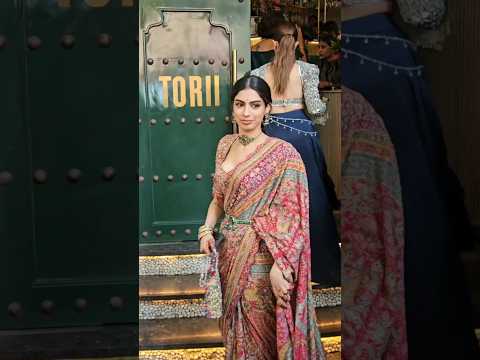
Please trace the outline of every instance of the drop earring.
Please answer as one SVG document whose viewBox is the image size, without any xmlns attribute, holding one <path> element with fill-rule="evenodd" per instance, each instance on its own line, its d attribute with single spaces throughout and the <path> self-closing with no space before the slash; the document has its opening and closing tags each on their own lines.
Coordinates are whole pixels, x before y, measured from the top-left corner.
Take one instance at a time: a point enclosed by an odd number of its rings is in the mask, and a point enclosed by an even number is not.
<svg viewBox="0 0 480 360">
<path fill-rule="evenodd" d="M 264 117 L 263 124 L 264 126 L 269 124 L 270 122 L 270 115 L 268 112 Z"/>
</svg>

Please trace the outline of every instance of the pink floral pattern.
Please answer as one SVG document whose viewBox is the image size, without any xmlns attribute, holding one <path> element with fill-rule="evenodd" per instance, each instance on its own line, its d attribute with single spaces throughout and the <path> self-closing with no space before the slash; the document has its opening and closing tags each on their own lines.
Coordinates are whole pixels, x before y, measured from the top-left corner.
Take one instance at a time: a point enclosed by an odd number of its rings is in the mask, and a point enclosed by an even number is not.
<svg viewBox="0 0 480 360">
<path fill-rule="evenodd" d="M 219 268 L 224 302 L 221 322 L 227 359 L 263 359 L 267 360 L 282 359 L 308 360 L 313 359 L 325 359 L 324 353 L 316 320 L 310 284 L 310 250 L 308 220 L 308 186 L 304 166 L 300 156 L 290 144 L 278 139 L 270 138 L 253 152 L 251 156 L 228 173 L 220 169 L 227 152 L 237 135 L 228 135 L 220 140 L 217 151 L 213 193 L 216 202 L 222 206 L 227 214 L 237 219 L 249 219 L 252 223 L 228 226 L 228 218 L 222 222 L 221 229 L 224 239 L 219 248 Z M 269 270 L 274 260 L 284 270 L 293 268 L 296 282 L 291 298 L 291 306 L 286 309 L 276 306 L 269 279 Z"/>
<path fill-rule="evenodd" d="M 382 120 L 362 96 L 344 87 L 342 98 L 342 206 L 341 210 L 342 264 L 342 358 L 346 360 L 404 360 L 408 358 L 406 330 L 404 273 L 404 224 L 399 173 L 394 148 Z"/>
</svg>

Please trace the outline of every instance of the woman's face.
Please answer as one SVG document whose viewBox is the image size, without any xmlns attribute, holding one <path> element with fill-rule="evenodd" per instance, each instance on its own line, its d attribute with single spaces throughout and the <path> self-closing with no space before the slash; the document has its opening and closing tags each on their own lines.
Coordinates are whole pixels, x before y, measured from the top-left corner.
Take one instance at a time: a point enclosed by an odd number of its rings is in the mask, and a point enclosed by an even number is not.
<svg viewBox="0 0 480 360">
<path fill-rule="evenodd" d="M 323 41 L 319 41 L 318 48 L 318 54 L 320 58 L 327 58 L 333 55 L 333 51 L 329 45 L 325 42 Z"/>
<path fill-rule="evenodd" d="M 251 89 L 244 89 L 237 94 L 233 102 L 233 112 L 235 120 L 241 132 L 254 133 L 261 129 L 262 123 L 266 114 L 270 112 L 270 105 L 266 106 L 263 100 L 255 90 Z"/>
</svg>

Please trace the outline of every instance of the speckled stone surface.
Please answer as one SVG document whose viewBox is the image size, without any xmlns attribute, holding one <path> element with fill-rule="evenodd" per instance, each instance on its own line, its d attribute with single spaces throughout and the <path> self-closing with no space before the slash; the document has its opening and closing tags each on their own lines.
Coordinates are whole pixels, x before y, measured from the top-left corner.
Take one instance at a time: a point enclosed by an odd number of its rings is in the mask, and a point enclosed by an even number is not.
<svg viewBox="0 0 480 360">
<path fill-rule="evenodd" d="M 339 353 L 341 350 L 341 336 L 334 336 L 330 337 L 324 337 L 322 338 L 322 342 L 324 346 L 325 351 L 328 353 Z"/>
<path fill-rule="evenodd" d="M 204 301 L 203 299 L 168 300 L 152 300 L 140 301 L 139 308 L 139 316 L 140 320 L 157 319 L 184 318 L 197 317 L 202 317 L 207 314 L 203 305 Z"/>
<path fill-rule="evenodd" d="M 334 287 L 336 288 L 314 289 L 313 292 L 314 306 L 316 307 L 337 306 L 341 305 L 341 287 Z"/>
<path fill-rule="evenodd" d="M 197 299 L 163 300 L 141 300 L 139 304 L 139 317 L 141 320 L 146 319 L 162 319 L 179 318 L 202 317 L 206 315 L 204 305 L 204 298 L 199 298 Z M 315 307 L 333 307 L 341 305 L 341 294 L 339 288 L 334 288 L 330 289 L 323 289 L 319 290 L 315 289 L 313 294 Z"/>
<path fill-rule="evenodd" d="M 225 349 L 222 347 L 218 348 L 190 349 L 167 350 L 163 350 L 141 351 L 139 358 L 141 360 L 221 360 L 225 359 Z"/>
<path fill-rule="evenodd" d="M 205 255 L 197 254 L 192 255 L 157 256 L 139 256 L 139 276 L 148 275 L 182 275 L 197 274 L 201 273 L 206 263 L 207 259 Z"/>
</svg>

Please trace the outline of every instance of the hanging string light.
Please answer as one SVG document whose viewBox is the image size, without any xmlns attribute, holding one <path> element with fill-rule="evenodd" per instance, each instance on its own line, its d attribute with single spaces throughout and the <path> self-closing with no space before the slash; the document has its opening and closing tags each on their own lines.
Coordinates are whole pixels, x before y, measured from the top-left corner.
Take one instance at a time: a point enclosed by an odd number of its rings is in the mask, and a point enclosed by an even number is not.
<svg viewBox="0 0 480 360">
<path fill-rule="evenodd" d="M 285 124 L 285 123 L 275 120 L 271 120 L 271 123 L 278 127 L 280 127 L 291 132 L 295 132 L 300 135 L 301 134 L 308 136 L 316 137 L 317 136 L 317 132 L 316 131 L 314 132 L 305 131 L 297 129 L 296 128 Z"/>
<path fill-rule="evenodd" d="M 413 75 L 421 76 L 424 66 L 417 66 L 411 67 L 403 66 L 392 64 L 375 59 L 354 51 L 343 48 L 341 49 L 344 58 L 349 58 L 349 56 L 354 56 L 360 58 L 360 64 L 364 65 L 366 61 L 375 64 L 380 72 L 382 71 L 384 67 L 393 70 L 394 75 L 398 75 L 401 71 L 409 74 L 409 76 L 415 76 Z"/>
<path fill-rule="evenodd" d="M 341 38 L 344 38 L 346 43 L 350 43 L 351 39 L 358 39 L 363 40 L 364 44 L 368 44 L 370 39 L 377 40 L 383 40 L 386 45 L 390 45 L 391 42 L 397 42 L 401 43 L 405 47 L 411 46 L 414 50 L 417 48 L 416 44 L 411 41 L 399 37 L 379 35 L 354 34 L 347 33 L 343 33 Z"/>
<path fill-rule="evenodd" d="M 379 72 L 381 72 L 385 68 L 392 70 L 395 75 L 397 75 L 401 72 L 406 73 L 410 76 L 415 76 L 413 75 L 421 76 L 424 66 L 418 66 L 410 67 L 393 64 L 378 60 L 355 51 L 345 48 L 341 49 L 344 58 L 348 58 L 349 56 L 353 56 L 359 58 L 359 62 L 362 66 L 366 62 L 376 65 Z M 410 47 L 414 50 L 416 50 L 416 45 L 410 41 L 399 37 L 379 35 L 355 34 L 343 33 L 342 38 L 346 44 L 350 43 L 352 39 L 356 39 L 361 43 L 368 45 L 370 40 L 377 41 L 383 41 L 386 46 L 394 43 L 401 44 L 405 47 Z"/>
</svg>

